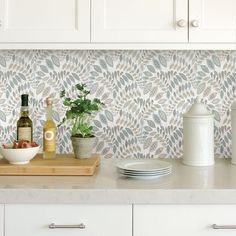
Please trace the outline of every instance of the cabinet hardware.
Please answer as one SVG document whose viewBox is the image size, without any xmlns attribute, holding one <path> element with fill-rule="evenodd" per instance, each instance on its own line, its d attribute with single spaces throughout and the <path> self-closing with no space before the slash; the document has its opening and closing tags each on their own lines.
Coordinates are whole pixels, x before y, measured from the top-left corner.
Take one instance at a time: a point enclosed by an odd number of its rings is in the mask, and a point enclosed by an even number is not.
<svg viewBox="0 0 236 236">
<path fill-rule="evenodd" d="M 194 20 L 191 22 L 191 26 L 196 28 L 199 27 L 199 21 L 198 20 Z"/>
<path fill-rule="evenodd" d="M 182 28 L 186 26 L 187 24 L 185 20 L 183 19 L 179 19 L 181 20 L 177 21 L 177 26 Z"/>
<path fill-rule="evenodd" d="M 77 225 L 58 225 L 54 223 L 52 223 L 49 225 L 49 229 L 65 228 L 72 228 L 85 229 L 85 225 L 82 223 L 81 223 Z"/>
<path fill-rule="evenodd" d="M 221 225 L 213 224 L 212 227 L 214 229 L 236 229 L 236 225 Z"/>
</svg>

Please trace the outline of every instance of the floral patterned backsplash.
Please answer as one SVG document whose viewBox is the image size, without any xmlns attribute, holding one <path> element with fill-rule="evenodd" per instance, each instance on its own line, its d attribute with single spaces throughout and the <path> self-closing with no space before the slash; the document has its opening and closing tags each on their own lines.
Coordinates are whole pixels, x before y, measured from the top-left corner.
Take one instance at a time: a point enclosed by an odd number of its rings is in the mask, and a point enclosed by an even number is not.
<svg viewBox="0 0 236 236">
<path fill-rule="evenodd" d="M 182 155 L 183 128 L 182 115 L 185 113 L 198 95 L 214 114 L 215 120 L 215 154 L 220 157 L 230 157 L 231 149 L 230 106 L 236 98 L 236 51 L 117 51 L 99 51 L 85 50 L 67 51 L 61 50 L 57 51 L 43 50 L 2 50 L 0 54 L 0 142 L 11 142 L 16 136 L 16 123 L 19 117 L 20 107 L 20 94 L 29 93 L 30 116 L 34 124 L 34 140 L 42 145 L 42 128 L 45 117 L 45 98 L 51 95 L 54 99 L 54 107 L 53 118 L 58 125 L 64 114 L 65 109 L 59 96 L 61 90 L 65 88 L 68 94 L 76 94 L 73 85 L 80 82 L 85 83 L 91 91 L 91 97 L 98 97 L 106 104 L 99 113 L 94 116 L 92 122 L 97 141 L 94 151 L 106 158 L 114 157 L 119 158 L 148 158 L 157 157 L 176 158 Z M 66 124 L 57 129 L 57 151 L 61 153 L 67 153 L 72 151 L 69 126 Z"/>
</svg>

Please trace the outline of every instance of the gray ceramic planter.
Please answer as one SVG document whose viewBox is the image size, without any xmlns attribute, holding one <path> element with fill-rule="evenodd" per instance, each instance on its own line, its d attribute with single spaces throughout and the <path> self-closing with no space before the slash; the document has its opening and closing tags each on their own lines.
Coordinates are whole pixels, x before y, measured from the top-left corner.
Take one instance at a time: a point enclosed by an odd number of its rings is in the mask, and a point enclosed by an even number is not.
<svg viewBox="0 0 236 236">
<path fill-rule="evenodd" d="M 72 143 L 73 148 L 74 152 L 76 158 L 82 159 L 91 157 L 92 153 L 92 152 L 96 138 L 96 137 L 83 138 L 81 137 L 71 137 Z"/>
</svg>

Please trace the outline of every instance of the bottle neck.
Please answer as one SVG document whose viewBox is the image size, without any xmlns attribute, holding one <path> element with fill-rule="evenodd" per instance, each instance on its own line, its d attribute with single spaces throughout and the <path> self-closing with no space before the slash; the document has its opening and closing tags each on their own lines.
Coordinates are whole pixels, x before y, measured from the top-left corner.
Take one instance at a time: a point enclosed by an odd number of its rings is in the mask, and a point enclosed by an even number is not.
<svg viewBox="0 0 236 236">
<path fill-rule="evenodd" d="M 28 106 L 21 106 L 21 117 L 28 117 L 29 115 L 29 110 Z"/>
<path fill-rule="evenodd" d="M 46 112 L 46 119 L 48 120 L 52 120 L 52 105 L 47 105 Z"/>
</svg>

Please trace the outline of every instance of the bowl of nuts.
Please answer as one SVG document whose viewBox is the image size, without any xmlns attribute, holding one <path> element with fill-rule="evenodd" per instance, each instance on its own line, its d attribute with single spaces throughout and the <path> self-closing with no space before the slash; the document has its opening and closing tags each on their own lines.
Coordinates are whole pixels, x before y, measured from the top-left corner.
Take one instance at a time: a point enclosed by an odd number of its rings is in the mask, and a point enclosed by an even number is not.
<svg viewBox="0 0 236 236">
<path fill-rule="evenodd" d="M 7 160 L 8 160 L 10 164 L 15 164 L 19 165 L 23 164 L 27 164 L 35 157 L 38 152 L 40 147 L 39 146 L 37 143 L 28 141 L 26 140 L 22 140 L 18 141 L 15 141 L 11 144 L 1 144 L 0 151 L 3 157 Z"/>
</svg>

